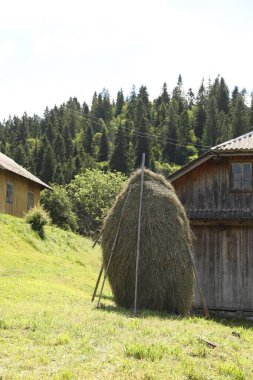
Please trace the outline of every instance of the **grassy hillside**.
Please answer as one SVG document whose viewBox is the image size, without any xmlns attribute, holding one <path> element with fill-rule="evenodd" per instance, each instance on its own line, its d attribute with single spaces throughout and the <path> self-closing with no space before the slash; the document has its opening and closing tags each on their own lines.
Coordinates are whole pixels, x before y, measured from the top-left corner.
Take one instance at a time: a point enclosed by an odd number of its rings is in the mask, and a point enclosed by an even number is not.
<svg viewBox="0 0 253 380">
<path fill-rule="evenodd" d="M 100 249 L 91 250 L 91 241 L 53 227 L 46 228 L 46 240 L 41 240 L 23 220 L 1 215 L 0 220 L 0 379 L 150 379 L 189 379 L 193 380 L 210 379 L 253 379 L 253 330 L 251 322 L 220 320 L 207 320 L 197 317 L 180 318 L 163 314 L 144 311 L 136 318 L 132 318 L 132 313 L 114 306 L 109 289 L 106 290 L 102 309 L 98 310 L 90 301 L 100 264 Z M 201 341 L 199 337 L 217 343 L 217 348 L 211 348 Z"/>
</svg>

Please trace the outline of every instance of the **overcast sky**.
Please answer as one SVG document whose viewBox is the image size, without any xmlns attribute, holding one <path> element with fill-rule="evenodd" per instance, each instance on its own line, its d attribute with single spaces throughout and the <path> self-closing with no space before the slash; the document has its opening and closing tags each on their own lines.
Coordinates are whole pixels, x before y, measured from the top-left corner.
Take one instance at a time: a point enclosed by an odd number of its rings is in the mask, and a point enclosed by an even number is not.
<svg viewBox="0 0 253 380">
<path fill-rule="evenodd" d="M 25 111 L 30 115 L 36 114 L 42 115 L 46 106 L 52 107 L 67 101 L 70 96 L 77 96 L 80 102 L 86 101 L 89 105 L 94 91 L 100 92 L 104 87 L 110 90 L 111 98 L 115 98 L 118 90 L 123 89 L 125 95 L 129 95 L 133 84 L 138 88 L 143 84 L 147 86 L 151 99 L 158 96 L 163 83 L 167 82 L 170 91 L 175 85 L 181 72 L 185 91 L 191 86 L 196 92 L 203 77 L 207 83 L 209 76 L 212 80 L 219 74 L 224 77 L 231 91 L 236 84 L 241 90 L 244 86 L 250 94 L 253 90 L 253 51 L 252 47 L 253 35 L 253 2 L 249 0 L 228 1 L 174 0 L 86 0 L 45 0 L 41 1 L 27 0 L 1 0 L 0 45 L 0 120 L 15 114 L 21 116 Z"/>
</svg>

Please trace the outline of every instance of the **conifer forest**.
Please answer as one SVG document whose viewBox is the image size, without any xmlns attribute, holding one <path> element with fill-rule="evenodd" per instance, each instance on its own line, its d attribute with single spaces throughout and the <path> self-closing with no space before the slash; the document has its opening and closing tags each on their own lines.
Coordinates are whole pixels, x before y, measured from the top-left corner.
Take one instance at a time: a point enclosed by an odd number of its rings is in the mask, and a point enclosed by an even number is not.
<svg viewBox="0 0 253 380">
<path fill-rule="evenodd" d="M 142 153 L 146 153 L 146 166 L 157 172 L 168 175 L 208 150 L 212 146 L 248 132 L 253 124 L 253 96 L 250 97 L 245 89 L 229 89 L 223 77 L 218 76 L 214 81 L 206 84 L 202 81 L 196 94 L 190 89 L 184 89 L 181 74 L 175 87 L 170 94 L 164 82 L 159 96 L 151 102 L 147 87 L 143 84 L 138 90 L 133 86 L 131 93 L 126 96 L 120 89 L 115 100 L 111 99 L 109 91 L 105 89 L 100 93 L 94 93 L 90 108 L 86 102 L 81 103 L 74 97 L 62 104 L 51 109 L 46 107 L 43 117 L 24 113 L 22 117 L 12 117 L 0 123 L 0 150 L 47 183 L 63 185 L 69 183 L 75 175 L 87 169 L 98 169 L 108 172 L 118 171 L 128 175 L 131 171 L 140 166 Z"/>
</svg>

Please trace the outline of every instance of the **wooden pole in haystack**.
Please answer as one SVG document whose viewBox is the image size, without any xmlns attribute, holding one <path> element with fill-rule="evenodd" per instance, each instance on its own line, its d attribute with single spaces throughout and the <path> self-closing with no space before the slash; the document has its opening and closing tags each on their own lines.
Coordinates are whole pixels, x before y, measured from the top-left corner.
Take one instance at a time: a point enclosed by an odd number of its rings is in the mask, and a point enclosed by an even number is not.
<svg viewBox="0 0 253 380">
<path fill-rule="evenodd" d="M 112 257 L 117 241 L 120 229 L 121 223 L 123 216 L 126 204 L 127 204 L 128 198 L 132 190 L 131 187 L 130 187 L 125 201 L 122 209 L 118 227 L 115 237 L 114 241 L 110 254 L 109 259 L 107 264 L 106 269 L 104 273 L 104 277 L 100 293 L 98 301 L 97 307 L 99 307 L 106 279 L 108 271 L 111 261 Z M 102 267 L 101 270 L 103 267 L 102 265 Z M 102 272 L 101 273 L 102 275 Z"/>
<path fill-rule="evenodd" d="M 188 250 L 192 265 L 193 266 L 194 274 L 197 284 L 199 292 L 202 302 L 206 318 L 210 318 L 209 312 L 206 301 L 205 297 L 200 284 L 196 267 L 193 255 L 190 248 Z"/>
<path fill-rule="evenodd" d="M 136 263 L 135 282 L 135 290 L 134 309 L 134 313 L 136 316 L 137 310 L 137 306 L 138 286 L 138 273 L 139 265 L 140 245 L 140 241 L 141 221 L 142 202 L 143 194 L 144 177 L 145 159 L 145 153 L 143 153 L 142 156 L 141 178 L 141 182 L 140 197 L 139 206 L 138 223 L 138 227 L 137 244 Z"/>
</svg>

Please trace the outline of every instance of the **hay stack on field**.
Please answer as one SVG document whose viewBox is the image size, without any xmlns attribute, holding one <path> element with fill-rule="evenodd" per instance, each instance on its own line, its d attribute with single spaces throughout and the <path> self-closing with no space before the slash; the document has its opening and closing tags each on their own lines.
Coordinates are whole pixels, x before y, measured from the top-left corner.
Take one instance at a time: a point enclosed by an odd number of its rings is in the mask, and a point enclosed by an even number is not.
<svg viewBox="0 0 253 380">
<path fill-rule="evenodd" d="M 162 310 L 173 313 L 188 314 L 192 304 L 194 279 L 192 266 L 189 255 L 188 248 L 191 244 L 191 232 L 185 212 L 171 184 L 162 176 L 145 169 L 142 208 L 139 268 L 138 275 L 138 295 L 137 308 L 144 309 Z M 108 270 L 108 277 L 116 303 L 120 306 L 132 308 L 134 304 L 136 255 L 138 220 L 138 214 L 141 180 L 141 170 L 133 174 L 129 180 L 125 189 L 120 193 L 104 223 L 104 227 L 102 239 L 103 261 L 104 268 L 106 268 L 118 227 L 122 209 L 130 188 L 131 190 L 125 208 L 117 241 Z"/>
</svg>

